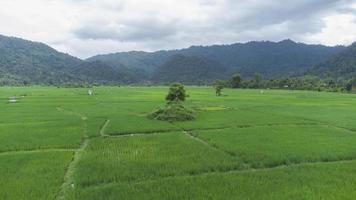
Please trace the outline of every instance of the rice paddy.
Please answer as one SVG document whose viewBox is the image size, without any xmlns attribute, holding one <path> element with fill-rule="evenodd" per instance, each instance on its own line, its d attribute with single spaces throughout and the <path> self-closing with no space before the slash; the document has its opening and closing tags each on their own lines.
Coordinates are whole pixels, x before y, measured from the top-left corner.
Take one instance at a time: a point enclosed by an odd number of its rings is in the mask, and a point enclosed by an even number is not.
<svg viewBox="0 0 356 200">
<path fill-rule="evenodd" d="M 240 90 L 226 89 L 223 97 L 216 97 L 213 88 L 203 87 L 187 87 L 189 97 L 185 104 L 196 111 L 196 120 L 187 122 L 167 122 L 148 119 L 146 115 L 157 107 L 164 104 L 164 97 L 168 89 L 164 87 L 95 87 L 93 96 L 87 95 L 87 88 L 78 89 L 46 87 L 2 87 L 0 91 L 0 199 L 32 200 L 43 199 L 77 199 L 81 200 L 102 199 L 355 199 L 356 175 L 356 96 L 351 94 L 299 91 L 266 90 L 262 93 L 258 90 Z M 17 102 L 9 103 L 8 98 L 17 96 Z"/>
</svg>

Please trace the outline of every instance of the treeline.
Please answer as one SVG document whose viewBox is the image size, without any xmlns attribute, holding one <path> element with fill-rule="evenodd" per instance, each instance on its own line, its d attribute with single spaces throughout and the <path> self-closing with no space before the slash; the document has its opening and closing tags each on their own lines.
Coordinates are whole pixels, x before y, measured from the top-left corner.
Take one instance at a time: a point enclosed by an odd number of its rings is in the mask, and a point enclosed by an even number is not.
<svg viewBox="0 0 356 200">
<path fill-rule="evenodd" d="M 279 89 L 302 90 L 327 91 L 334 92 L 350 92 L 355 91 L 356 87 L 356 77 L 349 79 L 338 78 L 338 79 L 333 78 L 329 77 L 324 79 L 316 76 L 310 76 L 292 77 L 288 77 L 276 79 L 263 79 L 261 75 L 257 74 L 252 78 L 244 80 L 240 74 L 235 74 L 228 80 L 223 81 L 225 87 L 234 88 L 259 89 Z"/>
</svg>

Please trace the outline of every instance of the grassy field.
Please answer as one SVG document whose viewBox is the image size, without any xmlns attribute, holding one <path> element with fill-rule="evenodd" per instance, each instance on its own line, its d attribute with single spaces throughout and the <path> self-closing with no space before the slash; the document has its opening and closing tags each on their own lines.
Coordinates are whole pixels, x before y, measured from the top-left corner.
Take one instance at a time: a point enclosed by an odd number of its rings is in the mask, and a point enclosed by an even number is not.
<svg viewBox="0 0 356 200">
<path fill-rule="evenodd" d="M 204 87 L 187 87 L 189 97 L 185 104 L 196 111 L 196 121 L 172 123 L 147 119 L 146 115 L 157 107 L 164 104 L 164 97 L 168 89 L 164 87 L 102 87 L 94 88 L 95 96 L 87 96 L 87 89 L 69 89 L 49 87 L 37 87 L 17 88 L 5 87 L 0 89 L 0 199 L 32 200 L 47 199 L 229 199 L 356 199 L 356 95 L 348 94 L 301 91 L 257 90 L 239 90 L 225 89 L 223 97 L 216 97 L 212 88 Z M 17 96 L 18 103 L 7 103 L 10 96 Z"/>
</svg>

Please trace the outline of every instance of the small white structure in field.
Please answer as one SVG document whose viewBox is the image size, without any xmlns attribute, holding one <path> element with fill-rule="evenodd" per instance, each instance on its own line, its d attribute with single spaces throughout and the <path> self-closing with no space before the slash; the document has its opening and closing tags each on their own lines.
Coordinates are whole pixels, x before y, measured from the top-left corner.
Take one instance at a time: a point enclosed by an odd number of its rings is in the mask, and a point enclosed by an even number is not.
<svg viewBox="0 0 356 200">
<path fill-rule="evenodd" d="M 15 97 L 10 97 L 9 99 L 9 103 L 16 103 L 17 101 L 16 97 L 14 96 Z"/>
<path fill-rule="evenodd" d="M 90 88 L 88 91 L 88 95 L 91 96 L 93 95 L 93 92 Z"/>
</svg>

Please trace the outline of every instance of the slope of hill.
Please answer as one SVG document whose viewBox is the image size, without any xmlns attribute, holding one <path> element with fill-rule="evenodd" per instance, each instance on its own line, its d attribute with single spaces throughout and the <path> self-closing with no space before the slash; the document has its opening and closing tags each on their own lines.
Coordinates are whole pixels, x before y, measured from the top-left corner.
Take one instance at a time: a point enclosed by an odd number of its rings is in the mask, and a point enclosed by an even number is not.
<svg viewBox="0 0 356 200">
<path fill-rule="evenodd" d="M 347 49 L 342 46 L 330 47 L 319 45 L 309 45 L 286 40 L 279 42 L 251 42 L 228 45 L 200 46 L 194 46 L 186 49 L 154 52 L 129 52 L 95 56 L 84 61 L 78 58 L 59 52 L 45 44 L 12 37 L 0 36 L 0 85 L 25 84 L 57 84 L 86 82 L 91 83 L 140 83 L 148 81 L 156 83 L 176 82 L 183 82 L 189 84 L 203 84 L 213 80 L 229 77 L 234 73 L 240 73 L 245 77 L 252 77 L 255 73 L 259 73 L 265 78 L 273 78 L 283 76 L 293 76 L 309 72 L 312 66 L 320 66 L 314 68 L 314 73 L 322 74 L 326 70 L 339 76 L 348 75 L 355 71 L 353 57 L 355 50 L 355 44 Z"/>
<path fill-rule="evenodd" d="M 1 36 L 0 34 L 0 68 L 3 73 L 8 75 L 1 77 L 1 81 L 15 82 L 46 83 L 64 81 L 68 81 L 76 78 L 69 73 L 66 73 L 71 67 L 79 64 L 83 61 L 79 59 L 63 53 L 58 52 L 45 44 L 23 40 L 18 38 Z"/>
<path fill-rule="evenodd" d="M 251 77 L 256 73 L 262 74 L 266 78 L 276 77 L 290 75 L 297 75 L 309 70 L 314 65 L 324 61 L 346 48 L 342 46 L 331 47 L 320 45 L 310 45 L 294 42 L 290 40 L 285 40 L 280 42 L 267 42 L 269 41 L 257 42 L 239 43 L 230 45 L 196 46 L 181 50 L 161 51 L 151 53 L 143 52 L 138 52 L 120 53 L 96 56 L 87 60 L 100 60 L 110 65 L 114 66 L 118 63 L 123 63 L 129 68 L 137 68 L 144 69 L 149 72 L 153 72 L 162 65 L 169 60 L 169 58 L 175 55 L 194 56 L 198 57 L 219 63 L 229 68 L 233 71 L 239 71 L 243 76 Z"/>
<path fill-rule="evenodd" d="M 21 39 L 20 38 L 8 37 L 0 35 L 0 85 L 25 84 L 58 84 L 74 82 L 90 82 L 107 83 L 111 82 L 118 83 L 128 83 L 135 82 L 140 79 L 135 77 L 139 74 L 134 70 L 128 70 L 122 65 L 118 66 L 114 68 L 109 65 L 99 61 L 93 62 L 84 61 L 78 58 L 59 52 L 45 44 Z"/>
<path fill-rule="evenodd" d="M 152 81 L 158 83 L 181 82 L 185 84 L 202 84 L 211 83 L 213 80 L 218 79 L 228 78 L 230 74 L 228 68 L 219 63 L 205 59 L 195 56 L 190 56 L 176 55 L 171 57 L 168 61 L 163 64 L 156 69 L 153 74 Z"/>
<path fill-rule="evenodd" d="M 336 77 L 334 78 L 342 77 L 346 78 L 355 77 L 356 75 L 356 43 L 353 43 L 353 44 L 349 46 L 338 54 L 335 55 L 326 61 L 317 65 L 309 72 L 318 75 Z"/>
<path fill-rule="evenodd" d="M 171 52 L 163 51 L 152 53 L 140 51 L 130 51 L 132 52 L 127 52 L 117 53 L 102 55 L 97 55 L 87 59 L 89 61 L 102 61 L 111 66 L 115 68 L 124 65 L 130 68 L 142 69 L 150 73 L 159 66 L 161 65 L 168 60 L 169 57 L 173 55 Z"/>
</svg>

